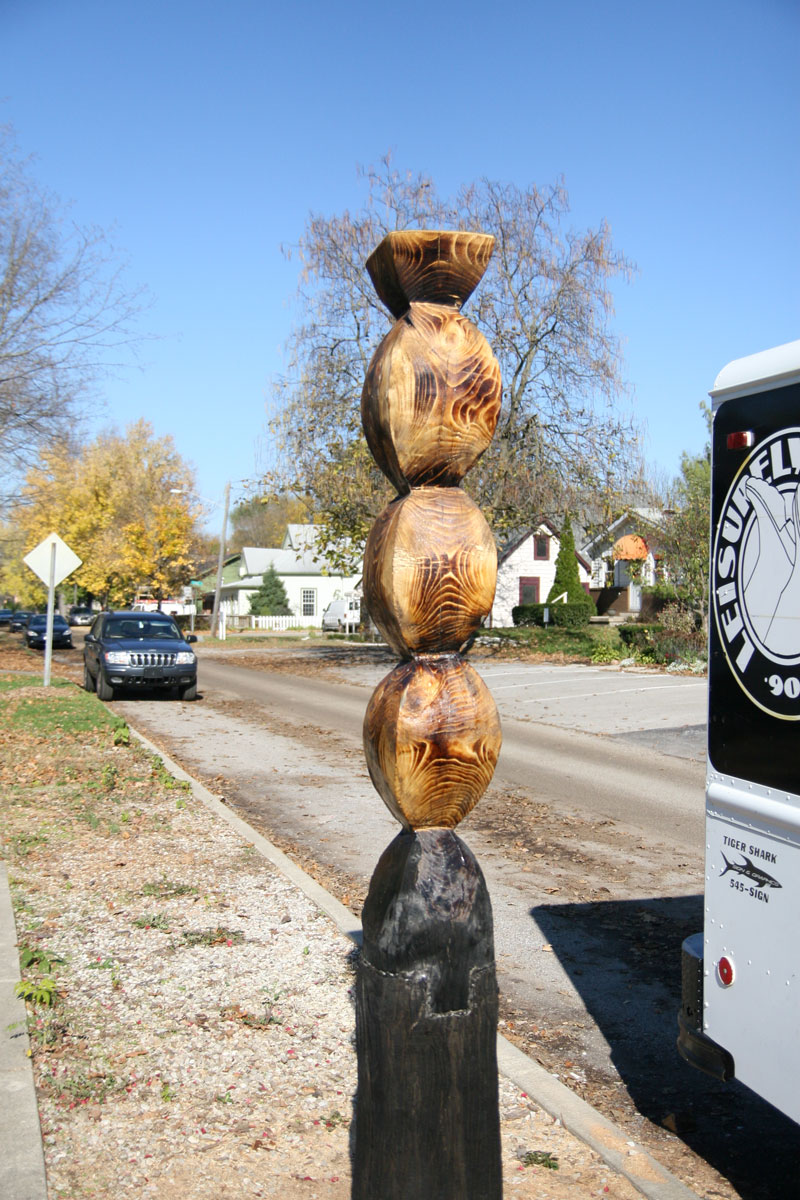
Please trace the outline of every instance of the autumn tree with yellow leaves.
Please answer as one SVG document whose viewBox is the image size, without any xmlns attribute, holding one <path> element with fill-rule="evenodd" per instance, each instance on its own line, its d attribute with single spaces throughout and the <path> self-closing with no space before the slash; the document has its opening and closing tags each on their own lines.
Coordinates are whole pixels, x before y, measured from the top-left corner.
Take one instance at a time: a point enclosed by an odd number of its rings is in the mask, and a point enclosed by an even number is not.
<svg viewBox="0 0 800 1200">
<path fill-rule="evenodd" d="M 0 589 L 31 603 L 40 600 L 40 589 L 21 559 L 50 532 L 57 532 L 82 560 L 82 565 L 68 580 L 109 606 L 127 605 L 144 586 L 157 598 L 167 597 L 189 580 L 199 548 L 201 507 L 194 501 L 193 472 L 180 456 L 170 435 L 158 439 L 149 423 L 141 419 L 123 432 L 103 433 L 77 453 L 58 443 L 45 448 L 38 466 L 29 470 L 4 538 L 4 563 L 0 571 Z"/>
</svg>

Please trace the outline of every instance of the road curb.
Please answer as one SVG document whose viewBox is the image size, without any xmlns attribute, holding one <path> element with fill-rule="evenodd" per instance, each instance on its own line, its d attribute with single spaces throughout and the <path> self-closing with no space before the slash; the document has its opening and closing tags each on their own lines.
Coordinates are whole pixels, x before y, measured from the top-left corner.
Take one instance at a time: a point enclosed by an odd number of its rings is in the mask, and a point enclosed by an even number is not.
<svg viewBox="0 0 800 1200">
<path fill-rule="evenodd" d="M 17 937 L 6 864 L 0 861 L 0 1108 L 0 1196 L 12 1200 L 48 1200 L 42 1140 L 27 1029 L 26 1003 L 13 992 L 20 979 Z"/>
<path fill-rule="evenodd" d="M 614 1171 L 623 1176 L 648 1200 L 701 1200 L 696 1194 L 668 1171 L 643 1148 L 502 1035 L 498 1035 L 498 1069 L 537 1105 L 598 1154 Z M 188 783 L 195 797 L 234 828 L 326 914 L 344 935 L 361 946 L 362 932 L 360 920 L 264 836 L 252 827 L 148 738 L 129 725 L 132 736 L 148 750 L 159 757 L 174 777 Z"/>
</svg>

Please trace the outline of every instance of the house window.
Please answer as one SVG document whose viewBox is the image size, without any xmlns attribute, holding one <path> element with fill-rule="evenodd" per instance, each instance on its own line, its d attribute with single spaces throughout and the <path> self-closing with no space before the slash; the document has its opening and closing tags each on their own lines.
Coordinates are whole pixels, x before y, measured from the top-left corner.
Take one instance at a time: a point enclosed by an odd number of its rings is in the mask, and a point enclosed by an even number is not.
<svg viewBox="0 0 800 1200">
<path fill-rule="evenodd" d="M 534 538 L 534 560 L 549 560 L 549 550 L 550 540 L 549 536 L 543 535 L 536 535 Z"/>
<path fill-rule="evenodd" d="M 316 589 L 302 589 L 302 616 L 307 617 L 313 617 L 316 613 Z"/>
<path fill-rule="evenodd" d="M 519 604 L 523 605 L 539 603 L 540 585 L 540 581 L 538 577 L 520 577 L 519 582 Z"/>
</svg>

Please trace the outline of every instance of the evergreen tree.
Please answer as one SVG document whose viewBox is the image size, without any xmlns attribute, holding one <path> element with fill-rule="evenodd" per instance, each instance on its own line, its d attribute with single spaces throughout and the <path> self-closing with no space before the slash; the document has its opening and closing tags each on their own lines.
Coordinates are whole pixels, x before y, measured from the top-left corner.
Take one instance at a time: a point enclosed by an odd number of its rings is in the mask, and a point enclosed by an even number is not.
<svg viewBox="0 0 800 1200">
<path fill-rule="evenodd" d="M 549 604 L 566 593 L 567 603 L 584 605 L 592 611 L 594 606 L 590 596 L 584 589 L 580 581 L 573 534 L 568 513 L 565 518 L 560 537 L 560 545 L 556 560 L 554 581 L 545 602 Z"/>
<path fill-rule="evenodd" d="M 291 615 L 287 597 L 284 586 L 273 564 L 270 564 L 262 579 L 261 588 L 250 598 L 250 610 L 252 615 L 283 616 Z"/>
</svg>

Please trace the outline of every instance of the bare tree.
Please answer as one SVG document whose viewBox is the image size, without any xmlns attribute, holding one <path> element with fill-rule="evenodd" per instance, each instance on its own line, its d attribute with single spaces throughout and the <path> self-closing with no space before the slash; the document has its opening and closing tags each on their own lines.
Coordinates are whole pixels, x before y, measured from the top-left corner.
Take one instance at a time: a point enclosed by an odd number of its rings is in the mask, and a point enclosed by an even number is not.
<svg viewBox="0 0 800 1200">
<path fill-rule="evenodd" d="M 300 244 L 291 251 L 301 260 L 299 298 L 302 317 L 289 342 L 290 369 L 275 386 L 273 427 L 284 469 L 269 480 L 310 496 L 331 545 L 347 546 L 354 557 L 390 490 L 369 456 L 360 428 L 359 399 L 369 359 L 390 325 L 363 266 L 366 259 L 388 230 L 414 227 L 477 229 L 495 234 L 495 252 L 468 314 L 485 333 L 500 363 L 504 385 L 502 410 L 495 440 L 465 484 L 484 510 L 498 538 L 547 516 L 559 523 L 568 510 L 585 522 L 588 511 L 610 512 L 627 487 L 630 465 L 639 460 L 638 437 L 631 415 L 620 405 L 624 395 L 619 344 L 611 329 L 613 279 L 630 277 L 633 267 L 613 246 L 607 225 L 577 233 L 566 228 L 568 201 L 563 184 L 523 189 L 486 180 L 464 187 L 453 200 L 440 199 L 430 178 L 397 173 L 387 156 L 378 169 L 367 173 L 368 196 L 361 211 L 330 217 L 311 215 Z"/>
<path fill-rule="evenodd" d="M 121 350 L 133 342 L 132 321 L 141 309 L 141 292 L 126 291 L 111 247 L 103 231 L 70 224 L 61 206 L 31 179 L 29 161 L 21 158 L 10 127 L 0 127 L 0 464 L 7 475 L 16 475 L 31 464 L 40 446 L 57 435 L 68 436 L 95 379 L 119 361 Z"/>
</svg>

